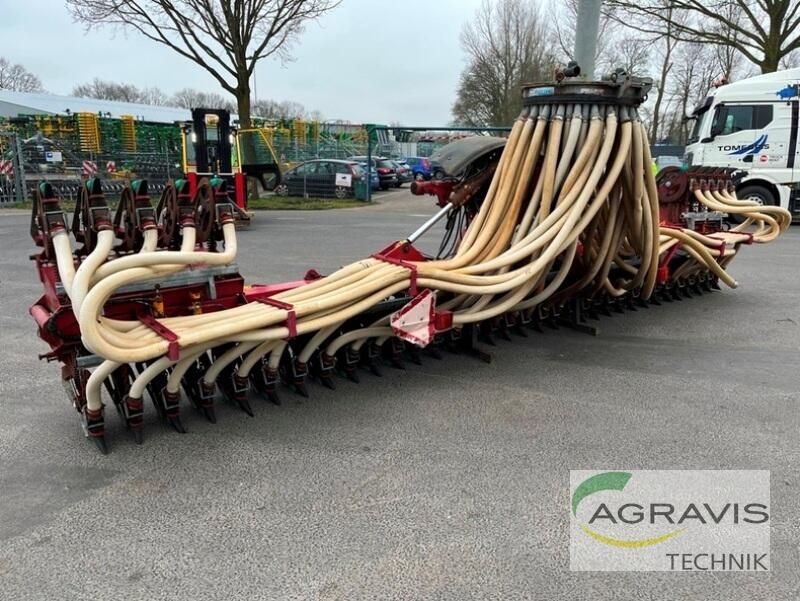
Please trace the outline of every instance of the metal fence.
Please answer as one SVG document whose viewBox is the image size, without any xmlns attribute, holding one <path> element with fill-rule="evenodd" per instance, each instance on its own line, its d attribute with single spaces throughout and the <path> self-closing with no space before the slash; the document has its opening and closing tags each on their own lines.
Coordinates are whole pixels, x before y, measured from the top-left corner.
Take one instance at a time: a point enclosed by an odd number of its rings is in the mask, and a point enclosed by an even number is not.
<svg viewBox="0 0 800 601">
<path fill-rule="evenodd" d="M 105 189 L 112 194 L 122 189 L 127 181 L 133 178 L 143 178 L 151 182 L 151 190 L 182 174 L 179 156 L 173 150 L 165 148 L 163 152 L 128 152 L 104 153 L 82 152 L 40 136 L 22 140 L 17 133 L 0 132 L 0 203 L 17 203 L 31 197 L 34 189 L 42 181 L 48 181 L 64 200 L 75 200 L 81 183 L 86 177 L 97 175 L 103 178 Z"/>
<path fill-rule="evenodd" d="M 0 204 L 7 204 L 21 202 L 25 200 L 25 172 L 22 157 L 20 140 L 17 134 L 10 132 L 0 132 Z"/>
<path fill-rule="evenodd" d="M 49 138 L 40 131 L 26 138 L 14 131 L 0 131 L 0 203 L 22 202 L 41 180 L 47 180 L 64 199 L 74 199 L 84 177 L 96 174 L 104 179 L 104 184 L 111 193 L 131 178 L 144 178 L 155 187 L 181 175 L 181 149 L 171 137 L 154 137 L 136 151 L 126 151 L 117 145 L 111 145 L 109 151 L 90 152 L 54 135 Z M 373 157 L 403 158 L 410 157 L 429 157 L 439 148 L 460 137 L 507 131 L 507 128 L 488 129 L 448 127 L 409 127 L 372 125 L 340 132 L 332 131 L 313 136 L 307 135 L 300 136 L 286 128 L 240 130 L 240 148 L 251 150 L 252 157 L 242 156 L 244 165 L 277 163 L 283 171 L 309 160 L 318 159 L 346 159 L 362 156 L 362 162 L 370 163 Z M 242 146 L 241 141 L 248 139 L 254 141 Z M 366 198 L 370 196 L 371 188 L 367 185 Z"/>
</svg>

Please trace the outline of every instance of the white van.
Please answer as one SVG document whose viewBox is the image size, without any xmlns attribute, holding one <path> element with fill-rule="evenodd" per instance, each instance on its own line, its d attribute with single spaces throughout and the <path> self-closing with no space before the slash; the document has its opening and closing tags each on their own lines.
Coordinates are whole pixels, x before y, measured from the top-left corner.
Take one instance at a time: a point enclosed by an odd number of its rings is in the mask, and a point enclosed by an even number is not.
<svg viewBox="0 0 800 601">
<path fill-rule="evenodd" d="M 797 217 L 800 213 L 800 161 L 798 145 L 798 108 L 800 101 L 800 67 L 762 75 L 718 87 L 710 92 L 704 103 L 695 109 L 690 118 L 696 120 L 686 148 L 688 166 L 736 167 L 748 171 L 748 176 L 737 186 L 737 195 L 771 205 L 778 205 L 788 209 Z"/>
</svg>

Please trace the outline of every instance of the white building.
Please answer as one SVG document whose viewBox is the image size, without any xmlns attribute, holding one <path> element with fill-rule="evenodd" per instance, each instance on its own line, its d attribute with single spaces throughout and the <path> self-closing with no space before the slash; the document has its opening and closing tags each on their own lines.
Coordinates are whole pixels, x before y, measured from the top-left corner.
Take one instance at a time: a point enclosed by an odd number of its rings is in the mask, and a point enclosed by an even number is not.
<svg viewBox="0 0 800 601">
<path fill-rule="evenodd" d="M 167 106 L 160 106 L 56 95 L 45 93 L 18 92 L 0 89 L 0 117 L 16 117 L 20 115 L 67 115 L 82 112 L 101 114 L 105 117 L 119 118 L 123 115 L 131 115 L 139 121 L 169 124 L 191 120 L 191 113 L 189 109 Z"/>
</svg>

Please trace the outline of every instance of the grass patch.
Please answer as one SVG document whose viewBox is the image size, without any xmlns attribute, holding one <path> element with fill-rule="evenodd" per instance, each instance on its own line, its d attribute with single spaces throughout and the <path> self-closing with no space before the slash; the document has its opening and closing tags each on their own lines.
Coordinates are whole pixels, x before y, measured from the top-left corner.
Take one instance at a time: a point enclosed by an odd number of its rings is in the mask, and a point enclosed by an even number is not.
<svg viewBox="0 0 800 601">
<path fill-rule="evenodd" d="M 252 199 L 248 201 L 248 208 L 252 210 L 322 210 L 360 207 L 370 203 L 364 201 L 353 199 L 308 198 L 300 197 L 282 197 L 272 196 L 267 198 Z"/>
<path fill-rule="evenodd" d="M 32 210 L 32 201 L 26 201 L 19 203 L 4 203 L 0 204 L 0 209 L 19 209 Z"/>
</svg>

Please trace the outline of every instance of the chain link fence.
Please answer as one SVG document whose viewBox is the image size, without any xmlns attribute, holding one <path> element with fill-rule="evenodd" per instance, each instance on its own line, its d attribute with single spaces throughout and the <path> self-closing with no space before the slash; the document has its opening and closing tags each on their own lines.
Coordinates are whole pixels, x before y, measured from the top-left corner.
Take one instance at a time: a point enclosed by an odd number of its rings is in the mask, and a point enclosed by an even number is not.
<svg viewBox="0 0 800 601">
<path fill-rule="evenodd" d="M 4 121 L 0 133 L 0 203 L 22 202 L 41 180 L 46 180 L 66 199 L 74 199 L 84 178 L 94 175 L 100 176 L 111 193 L 131 178 L 144 178 L 153 186 L 159 186 L 182 174 L 181 130 L 177 125 L 126 123 L 132 129 L 126 134 L 125 121 L 82 115 L 52 117 L 27 117 Z M 364 157 L 385 157 L 393 159 L 429 157 L 439 148 L 459 137 L 478 134 L 482 131 L 443 127 L 419 128 L 294 120 L 268 126 L 240 131 L 239 157 L 234 156 L 234 164 L 257 173 L 286 172 L 302 163 L 312 160 L 346 160 L 356 156 L 366 168 Z M 374 165 L 365 179 L 377 178 Z M 88 129 L 82 119 L 90 121 L 94 129 Z M 87 142 L 86 131 L 94 134 Z"/>
<path fill-rule="evenodd" d="M 19 136 L 11 132 L 0 132 L 0 204 L 8 204 L 22 202 L 25 198 L 25 190 L 24 186 L 25 176 L 24 167 L 21 152 L 21 146 Z"/>
</svg>

